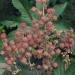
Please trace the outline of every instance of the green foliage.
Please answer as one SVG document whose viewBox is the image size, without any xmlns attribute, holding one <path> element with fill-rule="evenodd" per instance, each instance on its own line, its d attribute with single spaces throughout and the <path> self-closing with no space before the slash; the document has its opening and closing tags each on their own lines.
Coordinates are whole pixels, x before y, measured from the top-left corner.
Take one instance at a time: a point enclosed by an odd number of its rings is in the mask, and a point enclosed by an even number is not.
<svg viewBox="0 0 75 75">
<path fill-rule="evenodd" d="M 24 0 L 12 0 L 13 5 L 20 11 L 21 15 L 21 17 L 20 17 L 23 22 L 23 20 L 30 24 L 31 22 L 32 17 L 31 17 L 28 6 L 29 4 L 28 5 L 27 0 L 22 1 Z"/>
<path fill-rule="evenodd" d="M 60 16 L 64 11 L 67 5 L 67 2 L 65 2 L 65 3 L 57 5 L 54 6 L 55 11 L 55 15 L 58 16 Z"/>
</svg>

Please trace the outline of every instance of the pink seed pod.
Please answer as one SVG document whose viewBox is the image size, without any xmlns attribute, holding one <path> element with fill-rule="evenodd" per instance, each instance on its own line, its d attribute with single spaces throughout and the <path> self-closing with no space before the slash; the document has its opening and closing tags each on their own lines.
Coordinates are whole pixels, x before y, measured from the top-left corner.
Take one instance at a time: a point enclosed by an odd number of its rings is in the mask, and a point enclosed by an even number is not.
<svg viewBox="0 0 75 75">
<path fill-rule="evenodd" d="M 20 59 L 21 63 L 26 64 L 27 64 L 27 59 L 25 57 L 21 57 Z"/>
<path fill-rule="evenodd" d="M 51 17 L 54 19 L 52 20 L 56 20 L 55 21 L 59 18 L 56 16 Z"/>
<path fill-rule="evenodd" d="M 44 24 L 45 23 L 41 20 L 37 23 L 39 23 L 39 26 L 43 26 Z"/>
<path fill-rule="evenodd" d="M 49 66 L 45 64 L 43 64 L 43 68 L 44 70 L 48 70 Z"/>
<path fill-rule="evenodd" d="M 27 34 L 31 34 L 33 32 L 29 29 L 27 29 L 26 32 Z"/>
<path fill-rule="evenodd" d="M 27 39 L 30 40 L 32 40 L 32 34 L 28 34 L 30 35 L 27 35 Z"/>
<path fill-rule="evenodd" d="M 28 59 L 29 58 L 33 55 L 29 52 L 26 52 L 25 55 Z"/>
<path fill-rule="evenodd" d="M 16 31 L 16 37 L 20 37 L 21 33 L 20 31 Z"/>
<path fill-rule="evenodd" d="M 41 16 L 43 15 L 43 12 L 40 10 L 38 10 L 38 15 Z"/>
<path fill-rule="evenodd" d="M 9 59 L 5 62 L 9 65 L 12 65 L 14 63 Z"/>
<path fill-rule="evenodd" d="M 15 61 L 15 58 L 13 57 L 8 58 L 13 62 Z"/>
<path fill-rule="evenodd" d="M 49 18 L 45 16 L 44 15 L 41 19 L 44 23 L 48 22 Z"/>
<path fill-rule="evenodd" d="M 3 48 L 6 49 L 8 47 L 8 43 L 7 42 L 3 42 Z"/>
<path fill-rule="evenodd" d="M 59 38 L 60 38 L 61 34 L 61 32 L 56 32 L 56 37 Z"/>
<path fill-rule="evenodd" d="M 68 43 L 69 43 L 70 46 L 73 46 L 75 44 L 73 39 L 71 38 L 70 38 Z"/>
<path fill-rule="evenodd" d="M 69 44 L 66 40 L 64 44 L 65 44 L 65 47 L 69 47 Z"/>
<path fill-rule="evenodd" d="M 55 11 L 56 10 L 52 8 L 48 8 L 47 10 L 48 14 L 53 14 Z"/>
<path fill-rule="evenodd" d="M 54 26 L 48 23 L 48 26 L 47 24 L 46 30 L 51 31 L 55 30 L 54 29 Z"/>
<path fill-rule="evenodd" d="M 65 35 L 66 38 L 73 38 L 74 36 L 74 34 L 67 32 Z"/>
<path fill-rule="evenodd" d="M 33 38 L 30 42 L 29 40 L 29 45 L 34 45 L 34 42 Z"/>
<path fill-rule="evenodd" d="M 22 22 L 21 24 L 21 28 L 22 26 L 23 28 L 27 26 L 26 22 Z"/>
<path fill-rule="evenodd" d="M 10 40 L 9 44 L 11 45 L 15 45 L 15 41 L 14 40 Z"/>
<path fill-rule="evenodd" d="M 16 45 L 11 45 L 12 50 L 15 51 L 16 47 Z"/>
<path fill-rule="evenodd" d="M 20 49 L 22 46 L 22 44 L 21 43 L 17 43 L 16 46 L 16 48 Z"/>
<path fill-rule="evenodd" d="M 19 51 L 22 53 L 26 52 L 25 51 L 25 49 L 23 48 L 19 48 Z"/>
<path fill-rule="evenodd" d="M 10 46 L 9 45 L 6 49 L 7 51 L 11 51 L 12 50 Z"/>
<path fill-rule="evenodd" d="M 35 27 L 38 28 L 39 27 L 39 23 L 35 23 Z"/>
<path fill-rule="evenodd" d="M 62 50 L 65 46 L 65 44 L 64 43 L 60 43 L 59 46 Z"/>
<path fill-rule="evenodd" d="M 33 24 L 37 23 L 37 21 L 38 20 L 34 19 L 32 21 Z"/>
<path fill-rule="evenodd" d="M 43 31 L 39 30 L 38 33 L 39 35 L 43 35 L 45 33 Z"/>
<path fill-rule="evenodd" d="M 37 39 L 38 37 L 37 33 L 36 35 L 35 33 L 33 36 L 34 39 Z"/>
<path fill-rule="evenodd" d="M 22 38 L 23 42 L 28 42 L 28 38 L 26 37 L 24 37 Z"/>
<path fill-rule="evenodd" d="M 25 48 L 25 49 L 29 47 L 28 43 L 23 43 L 22 47 Z"/>
<path fill-rule="evenodd" d="M 0 37 L 2 38 L 0 39 L 6 39 L 6 33 L 1 33 Z"/>
<path fill-rule="evenodd" d="M 46 4 L 46 1 L 48 0 L 41 0 L 42 4 Z"/>
<path fill-rule="evenodd" d="M 2 39 L 3 42 L 8 42 L 8 41 L 7 37 L 6 39 Z"/>
<path fill-rule="evenodd" d="M 42 42 L 42 38 L 37 38 L 36 41 L 37 39 L 37 43 L 38 43 Z"/>
<path fill-rule="evenodd" d="M 58 64 L 57 63 L 53 63 L 52 66 L 53 68 L 57 68 L 58 66 Z"/>
<path fill-rule="evenodd" d="M 32 12 L 34 12 L 36 11 L 36 7 L 32 7 L 31 11 L 32 9 Z"/>
</svg>

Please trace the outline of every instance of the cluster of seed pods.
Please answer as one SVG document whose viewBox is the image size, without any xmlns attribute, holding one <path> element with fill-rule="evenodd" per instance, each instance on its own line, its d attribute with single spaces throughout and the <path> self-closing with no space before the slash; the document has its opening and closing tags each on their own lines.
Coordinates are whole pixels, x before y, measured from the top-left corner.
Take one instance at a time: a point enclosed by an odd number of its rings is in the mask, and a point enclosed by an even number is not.
<svg viewBox="0 0 75 75">
<path fill-rule="evenodd" d="M 65 63 L 70 61 L 69 54 L 70 53 L 72 53 L 71 48 L 74 44 L 75 43 L 73 37 L 74 39 L 73 30 L 74 29 L 71 29 L 67 31 L 63 32 L 62 30 L 61 32 L 56 30 L 55 26 L 53 25 L 53 21 L 56 21 L 57 20 L 57 16 L 54 16 L 55 10 L 52 8 L 46 8 L 46 0 L 41 0 L 43 7 L 43 8 L 44 9 L 40 10 L 35 7 L 32 7 L 32 13 L 35 13 L 36 12 L 39 17 L 37 18 L 39 19 L 34 18 L 32 19 L 32 23 L 31 27 L 28 27 L 26 22 L 22 22 L 20 25 L 20 26 L 15 33 L 15 39 L 9 40 L 7 38 L 6 34 L 3 32 L 0 36 L 1 40 L 2 38 L 3 44 L 3 49 L 2 53 L 5 57 L 6 63 L 10 65 L 14 64 L 15 63 L 17 59 L 23 64 L 28 65 L 30 67 L 35 67 L 39 69 L 43 69 L 47 71 L 48 70 L 52 71 L 54 67 L 55 68 L 59 67 L 58 66 L 58 63 L 53 60 L 55 55 L 62 55 L 64 57 L 64 61 Z"/>
</svg>

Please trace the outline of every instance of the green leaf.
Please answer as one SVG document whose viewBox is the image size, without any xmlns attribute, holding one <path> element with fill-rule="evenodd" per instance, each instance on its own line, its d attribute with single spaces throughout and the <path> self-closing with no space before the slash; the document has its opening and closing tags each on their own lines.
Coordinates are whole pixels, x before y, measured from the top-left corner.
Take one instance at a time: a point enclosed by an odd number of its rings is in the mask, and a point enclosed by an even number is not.
<svg viewBox="0 0 75 75">
<path fill-rule="evenodd" d="M 75 61 L 73 60 L 71 64 L 66 71 L 64 75 L 75 75 Z"/>
<path fill-rule="evenodd" d="M 41 0 L 38 0 L 36 3 L 36 8 L 40 10 L 43 8 L 42 3 L 41 5 Z"/>
<path fill-rule="evenodd" d="M 20 72 L 15 75 L 45 75 L 47 74 L 43 73 L 43 71 L 35 69 L 31 70 L 25 70 L 25 69 Z"/>
<path fill-rule="evenodd" d="M 55 61 L 58 63 L 58 68 L 54 69 L 54 75 L 64 75 L 65 70 L 64 65 L 64 63 L 61 56 L 59 56 L 61 55 L 57 56 Z"/>
<path fill-rule="evenodd" d="M 4 63 L 5 61 L 5 60 L 4 56 L 0 55 L 0 63 Z"/>
<path fill-rule="evenodd" d="M 4 63 L 5 61 L 4 57 L 0 55 L 0 63 Z M 1 69 L 1 67 L 0 67 L 0 75 L 3 75 L 4 69 Z M 0 65 L 0 66 L 2 66 Z"/>
<path fill-rule="evenodd" d="M 68 3 L 66 1 L 65 3 L 56 5 L 54 6 L 55 12 L 55 14 L 53 15 L 59 16 L 63 13 Z"/>
<path fill-rule="evenodd" d="M 18 23 L 14 21 L 4 20 L 6 21 L 3 21 L 1 22 L 3 26 L 10 27 L 16 27 L 14 26 L 18 25 Z"/>
<path fill-rule="evenodd" d="M 68 25 L 65 23 L 59 20 L 59 21 L 54 22 L 54 24 L 57 30 L 60 31 L 65 31 L 69 29 L 69 25 Z"/>
<path fill-rule="evenodd" d="M 2 51 L 2 41 L 0 39 L 0 51 Z"/>
<path fill-rule="evenodd" d="M 27 23 L 31 24 L 31 20 L 32 18 L 30 14 L 29 9 L 27 7 L 27 0 L 12 0 L 12 2 L 14 6 L 15 7 L 20 11 L 21 15 L 21 17 L 22 21 L 26 21 Z"/>
</svg>

